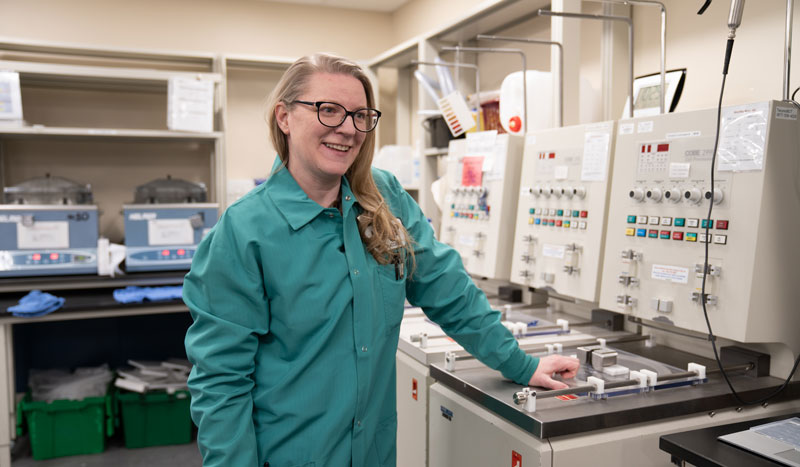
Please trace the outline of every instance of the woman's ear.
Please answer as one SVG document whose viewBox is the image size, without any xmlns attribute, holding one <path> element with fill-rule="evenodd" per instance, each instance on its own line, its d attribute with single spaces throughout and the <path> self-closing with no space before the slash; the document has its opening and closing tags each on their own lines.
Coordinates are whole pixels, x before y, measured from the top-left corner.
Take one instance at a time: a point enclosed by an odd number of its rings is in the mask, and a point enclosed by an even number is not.
<svg viewBox="0 0 800 467">
<path fill-rule="evenodd" d="M 288 110 L 286 106 L 283 102 L 278 102 L 274 110 L 277 124 L 282 132 L 286 135 L 289 135 L 289 114 Z"/>
</svg>

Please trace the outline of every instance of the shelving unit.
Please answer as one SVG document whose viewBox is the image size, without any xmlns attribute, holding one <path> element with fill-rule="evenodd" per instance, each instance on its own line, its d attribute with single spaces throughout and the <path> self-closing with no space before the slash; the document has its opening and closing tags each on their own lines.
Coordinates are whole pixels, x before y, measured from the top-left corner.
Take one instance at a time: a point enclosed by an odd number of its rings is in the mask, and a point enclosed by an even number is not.
<svg viewBox="0 0 800 467">
<path fill-rule="evenodd" d="M 166 175 L 205 183 L 209 190 L 209 198 L 224 208 L 226 201 L 225 128 L 225 79 L 221 59 L 213 54 L 206 54 L 102 48 L 0 38 L 0 69 L 19 72 L 25 126 L 0 126 L 0 188 L 49 173 L 92 185 L 94 198 L 101 212 L 100 234 L 118 243 L 123 236 L 121 204 L 132 201 L 135 186 Z M 115 304 L 110 295 L 112 289 L 129 285 L 180 285 L 183 273 L 162 275 L 130 275 L 115 279 L 87 276 L 0 280 L 0 301 L 5 307 L 34 286 L 73 297 L 70 308 L 39 318 L 3 317 L 0 321 L 0 415 L 10 417 L 0 423 L 0 467 L 10 467 L 10 441 L 15 432 L 15 381 L 13 327 L 20 324 L 182 313 L 188 310 L 181 301 L 132 307 Z M 215 83 L 214 131 L 205 133 L 168 130 L 167 125 L 167 91 L 169 80 L 176 77 L 207 80 Z M 92 304 L 93 291 L 103 291 L 105 299 Z M 74 345 L 92 346 L 91 342 L 81 342 Z"/>
</svg>

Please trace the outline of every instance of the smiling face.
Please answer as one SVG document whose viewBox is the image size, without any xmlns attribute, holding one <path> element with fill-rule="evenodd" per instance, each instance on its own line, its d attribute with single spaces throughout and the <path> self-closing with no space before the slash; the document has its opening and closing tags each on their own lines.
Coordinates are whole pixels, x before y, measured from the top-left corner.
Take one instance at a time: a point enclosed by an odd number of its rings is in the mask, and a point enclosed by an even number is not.
<svg viewBox="0 0 800 467">
<path fill-rule="evenodd" d="M 326 127 L 317 119 L 317 107 L 296 103 L 288 107 L 280 101 L 275 108 L 276 120 L 281 130 L 286 136 L 289 150 L 288 169 L 300 185 L 324 189 L 333 185 L 337 186 L 341 178 L 347 171 L 358 155 L 366 134 L 355 129 L 352 118 L 348 116 L 342 125 L 335 128 Z M 322 101 L 338 103 L 350 111 L 367 107 L 367 97 L 362 83 L 354 77 L 346 74 L 316 73 L 310 77 L 305 90 L 297 99 L 312 102 Z"/>
</svg>

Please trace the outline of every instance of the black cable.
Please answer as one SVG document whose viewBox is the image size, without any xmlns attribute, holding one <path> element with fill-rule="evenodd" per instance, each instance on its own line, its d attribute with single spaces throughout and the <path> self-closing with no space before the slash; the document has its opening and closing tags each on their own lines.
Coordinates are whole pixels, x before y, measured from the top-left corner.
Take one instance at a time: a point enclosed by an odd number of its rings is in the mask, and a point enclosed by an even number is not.
<svg viewBox="0 0 800 467">
<path fill-rule="evenodd" d="M 732 394 L 741 405 L 754 405 L 764 403 L 781 393 L 791 380 L 800 362 L 800 354 L 798 355 L 788 376 L 781 386 L 771 394 L 754 401 L 744 401 L 734 388 L 721 362 L 716 344 L 716 338 L 713 333 L 706 305 L 706 278 L 709 272 L 709 259 L 710 229 L 714 199 L 715 165 L 718 148 L 721 123 L 721 111 L 725 85 L 733 44 L 733 39 L 728 39 L 726 47 L 726 53 L 723 71 L 723 76 L 717 110 L 715 140 L 711 163 L 711 183 L 708 212 L 705 225 L 705 247 L 701 296 L 702 307 L 709 334 L 709 336 L 717 365 Z M 796 89 L 792 96 L 792 100 L 798 91 Z"/>
<path fill-rule="evenodd" d="M 792 93 L 791 100 L 794 101 L 795 101 L 795 95 L 796 95 L 799 90 L 800 92 L 800 87 L 799 87 Z"/>
</svg>

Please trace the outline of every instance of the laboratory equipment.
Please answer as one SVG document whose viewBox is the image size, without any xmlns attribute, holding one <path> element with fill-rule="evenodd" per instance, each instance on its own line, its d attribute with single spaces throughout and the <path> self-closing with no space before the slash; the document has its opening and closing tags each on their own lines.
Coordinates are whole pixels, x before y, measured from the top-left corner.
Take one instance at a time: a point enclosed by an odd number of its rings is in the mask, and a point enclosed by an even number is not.
<svg viewBox="0 0 800 467">
<path fill-rule="evenodd" d="M 218 219 L 218 203 L 206 203 L 207 192 L 203 184 L 168 177 L 149 182 L 136 188 L 134 204 L 123 205 L 126 252 L 126 271 L 137 271 L 188 270 L 197 246 Z"/>
<path fill-rule="evenodd" d="M 37 276 L 71 274 L 97 274 L 98 211 L 93 202 L 91 187 L 58 177 L 48 176 L 34 178 L 13 186 L 4 187 L 4 204 L 0 205 L 0 277 Z"/>
<path fill-rule="evenodd" d="M 523 159 L 516 219 L 510 280 L 521 285 L 549 290 L 565 296 L 592 302 L 598 302 L 603 254 L 603 244 L 607 214 L 614 146 L 614 122 L 603 122 L 592 124 L 535 131 L 527 134 Z"/>
<path fill-rule="evenodd" d="M 506 134 L 498 134 L 494 131 L 469 134 L 465 140 L 450 141 L 446 176 L 448 190 L 446 196 L 441 228 L 440 240 L 455 248 L 461 255 L 466 270 L 471 274 L 482 277 L 508 280 L 511 267 L 512 240 L 514 233 L 511 228 L 516 210 L 519 176 L 522 159 L 522 138 Z"/>
<path fill-rule="evenodd" d="M 711 157 L 714 147 L 716 113 L 714 109 L 639 118 L 619 123 L 607 230 L 600 304 L 603 308 L 705 334 L 708 330 L 701 304 L 704 300 L 715 335 L 741 342 L 797 343 L 800 315 L 794 310 L 800 299 L 800 289 L 795 285 L 794 266 L 800 262 L 800 249 L 796 248 L 796 233 L 800 228 L 800 201 L 798 183 L 798 151 L 800 146 L 797 108 L 789 103 L 774 101 L 723 108 L 714 187 L 710 186 Z M 709 202 L 714 202 L 711 221 L 707 220 Z M 708 246 L 708 268 L 704 271 L 705 247 Z M 706 296 L 701 293 L 704 273 L 706 277 Z"/>
</svg>

